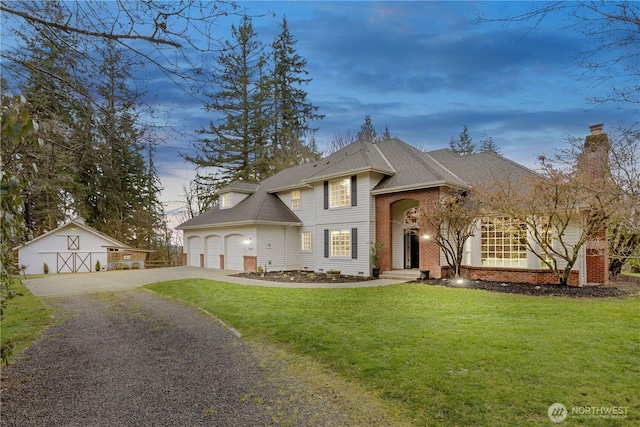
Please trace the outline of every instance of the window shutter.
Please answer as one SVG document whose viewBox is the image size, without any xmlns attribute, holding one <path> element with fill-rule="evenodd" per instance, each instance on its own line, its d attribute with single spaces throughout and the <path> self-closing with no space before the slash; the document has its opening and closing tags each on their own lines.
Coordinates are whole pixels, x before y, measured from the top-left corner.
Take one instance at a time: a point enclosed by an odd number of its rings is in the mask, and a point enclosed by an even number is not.
<svg viewBox="0 0 640 427">
<path fill-rule="evenodd" d="M 357 206 L 357 176 L 355 175 L 351 177 L 351 206 Z"/>
<path fill-rule="evenodd" d="M 358 258 L 357 249 L 357 228 L 352 228 L 351 231 L 351 255 L 352 259 L 356 259 Z"/>
<path fill-rule="evenodd" d="M 329 207 L 329 183 L 328 181 L 324 181 L 324 209 L 328 209 Z"/>
<path fill-rule="evenodd" d="M 324 231 L 324 258 L 329 258 L 329 231 L 330 230 L 326 229 Z"/>
</svg>

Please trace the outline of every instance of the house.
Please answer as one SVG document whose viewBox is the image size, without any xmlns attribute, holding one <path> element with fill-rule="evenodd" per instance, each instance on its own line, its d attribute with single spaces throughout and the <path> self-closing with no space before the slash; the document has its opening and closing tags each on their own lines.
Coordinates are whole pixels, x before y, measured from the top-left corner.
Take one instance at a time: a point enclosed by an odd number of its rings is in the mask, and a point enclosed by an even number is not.
<svg viewBox="0 0 640 427">
<path fill-rule="evenodd" d="M 339 270 L 345 275 L 371 276 L 369 250 L 372 242 L 383 242 L 378 264 L 382 271 L 415 269 L 429 270 L 433 278 L 447 273 L 446 261 L 436 243 L 424 238 L 417 215 L 431 204 L 438 203 L 442 195 L 504 177 L 516 181 L 531 176 L 534 172 L 495 153 L 485 152 L 467 156 L 459 156 L 445 149 L 425 153 L 397 139 L 374 143 L 357 141 L 318 161 L 285 170 L 259 183 L 235 182 L 219 190 L 219 205 L 180 225 L 184 235 L 183 264 L 191 266 L 254 272 L 259 265 L 269 270 L 307 270 L 320 272 Z M 555 282 L 554 276 L 521 241 L 528 236 L 526 230 L 512 219 L 496 216 L 478 224 L 476 235 L 467 242 L 463 275 L 480 279 L 544 283 Z M 574 285 L 587 283 L 584 252 L 569 280 Z"/>
<path fill-rule="evenodd" d="M 134 249 L 85 224 L 83 218 L 75 218 L 59 227 L 15 248 L 18 252 L 18 262 L 25 274 L 41 274 L 45 272 L 44 264 L 48 265 L 48 273 L 75 273 L 95 271 L 97 262 L 100 262 L 100 270 L 133 269 L 143 269 L 151 251 L 142 249 Z"/>
</svg>

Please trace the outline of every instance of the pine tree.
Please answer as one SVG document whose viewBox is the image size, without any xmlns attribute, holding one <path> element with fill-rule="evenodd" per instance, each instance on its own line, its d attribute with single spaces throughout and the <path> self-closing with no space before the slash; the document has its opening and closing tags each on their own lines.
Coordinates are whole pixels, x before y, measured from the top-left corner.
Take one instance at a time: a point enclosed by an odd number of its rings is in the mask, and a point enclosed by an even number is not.
<svg viewBox="0 0 640 427">
<path fill-rule="evenodd" d="M 74 124 L 75 111 L 80 104 L 72 97 L 65 95 L 65 89 L 72 84 L 81 93 L 86 86 L 86 82 L 73 71 L 83 69 L 83 63 L 74 55 L 61 51 L 53 41 L 76 47 L 81 44 L 77 37 L 57 33 L 46 27 L 41 27 L 38 32 L 30 33 L 19 30 L 15 33 L 25 48 L 19 50 L 20 56 L 15 63 L 9 63 L 5 70 L 12 78 L 14 86 L 28 101 L 27 107 L 33 117 L 37 117 L 40 127 L 40 136 L 46 143 L 42 149 L 36 150 L 30 144 L 21 144 L 15 147 L 15 154 L 20 161 L 13 165 L 13 172 L 30 182 L 29 186 L 24 189 L 24 204 L 23 209 L 26 226 L 35 236 L 56 228 L 71 208 L 70 190 L 73 185 L 75 172 L 73 157 L 69 150 L 69 140 Z M 57 3 L 47 3 L 44 10 L 56 20 L 60 20 L 62 15 Z"/>
<path fill-rule="evenodd" d="M 221 117 L 217 122 L 211 121 L 209 127 L 198 131 L 201 136 L 194 145 L 198 153 L 194 156 L 184 155 L 185 159 L 195 164 L 199 170 L 197 180 L 200 185 L 212 186 L 212 190 L 235 180 L 256 181 L 265 175 L 270 153 L 267 139 L 267 130 L 269 126 L 266 103 L 269 95 L 269 82 L 264 70 L 265 64 L 264 44 L 258 40 L 250 18 L 245 15 L 239 27 L 232 25 L 231 30 L 232 39 L 225 42 L 226 49 L 218 56 L 218 68 L 212 76 L 213 92 L 206 94 L 210 101 L 204 107 L 206 111 L 215 113 Z M 207 171 L 215 167 L 216 173 L 211 177 Z"/>
<path fill-rule="evenodd" d="M 449 146 L 451 151 L 457 154 L 462 156 L 474 154 L 476 150 L 475 144 L 472 143 L 472 139 L 470 138 L 468 133 L 468 129 L 465 124 L 457 140 L 452 137 Z"/>
<path fill-rule="evenodd" d="M 309 121 L 321 119 L 325 116 L 317 113 L 318 107 L 307 101 L 307 94 L 301 87 L 309 83 L 312 79 L 306 77 L 308 73 L 305 68 L 307 61 L 297 54 L 295 47 L 297 42 L 290 33 L 286 18 L 284 18 L 280 27 L 281 32 L 272 45 L 273 53 L 273 110 L 272 144 L 275 167 L 279 170 L 320 158 L 314 143 L 306 143 L 305 138 L 317 130 L 310 127 Z"/>
<path fill-rule="evenodd" d="M 485 138 L 479 142 L 482 144 L 480 145 L 479 152 L 492 152 L 496 154 L 500 154 L 499 147 L 496 145 L 491 136 L 487 136 L 485 133 Z"/>
<path fill-rule="evenodd" d="M 384 140 L 388 140 L 392 138 L 392 137 L 389 130 L 388 125 L 385 125 L 385 128 L 383 132 L 382 138 L 383 142 Z"/>
<path fill-rule="evenodd" d="M 378 136 L 376 131 L 372 124 L 370 116 L 366 114 L 364 123 L 362 124 L 357 136 L 358 140 L 362 140 L 370 142 L 374 142 L 378 141 Z"/>
</svg>

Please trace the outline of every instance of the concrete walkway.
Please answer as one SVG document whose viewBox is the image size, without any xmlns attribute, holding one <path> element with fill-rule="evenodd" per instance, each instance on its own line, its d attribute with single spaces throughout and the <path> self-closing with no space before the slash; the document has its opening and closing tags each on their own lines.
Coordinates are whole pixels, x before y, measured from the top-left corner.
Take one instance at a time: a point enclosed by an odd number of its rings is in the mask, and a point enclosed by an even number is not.
<svg viewBox="0 0 640 427">
<path fill-rule="evenodd" d="M 230 271 L 189 267 L 178 267 L 138 270 L 96 272 L 92 273 L 60 274 L 54 274 L 39 278 L 24 280 L 25 285 L 37 297 L 50 297 L 132 289 L 151 283 L 192 278 L 201 278 L 245 285 L 255 286 L 301 288 L 345 288 L 385 286 L 404 282 L 403 280 L 389 279 L 380 279 L 368 281 L 345 283 L 286 283 L 251 279 L 231 276 L 238 271 Z"/>
</svg>

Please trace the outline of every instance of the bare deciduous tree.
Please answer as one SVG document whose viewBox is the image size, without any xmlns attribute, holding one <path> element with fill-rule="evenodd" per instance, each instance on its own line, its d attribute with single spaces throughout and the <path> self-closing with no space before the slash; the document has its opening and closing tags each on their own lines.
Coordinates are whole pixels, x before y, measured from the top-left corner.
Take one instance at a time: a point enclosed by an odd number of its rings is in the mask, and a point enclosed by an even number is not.
<svg viewBox="0 0 640 427">
<path fill-rule="evenodd" d="M 459 277 L 461 266 L 464 261 L 465 245 L 468 239 L 475 234 L 477 222 L 481 215 L 477 192 L 466 190 L 461 190 L 442 197 L 439 204 L 434 205 L 420 212 L 419 217 L 421 224 L 421 229 L 433 230 L 433 235 L 428 238 L 436 243 L 444 254 L 448 264 L 452 269 L 455 277 Z"/>
<path fill-rule="evenodd" d="M 554 16 L 564 17 L 559 25 L 570 26 L 585 36 L 591 41 L 579 55 L 579 66 L 601 83 L 615 81 L 608 95 L 594 98 L 590 100 L 598 103 L 607 101 L 640 103 L 640 86 L 638 82 L 638 74 L 640 55 L 640 3 L 633 1 L 559 1 L 535 3 L 529 11 L 523 13 L 509 14 L 503 17 L 478 16 L 477 22 L 532 23 L 531 32 L 544 21 Z"/>
<path fill-rule="evenodd" d="M 525 186 L 514 184 L 508 181 L 494 182 L 492 186 L 484 190 L 487 197 L 486 211 L 508 215 L 522 221 L 527 227 L 529 238 L 524 239 L 529 250 L 556 275 L 561 285 L 567 285 L 570 272 L 588 241 L 607 228 L 607 216 L 616 200 L 616 196 L 604 188 L 594 194 L 590 183 L 592 179 L 581 173 L 577 165 L 564 169 L 556 167 L 542 156 L 540 162 L 541 175 L 524 181 Z"/>
</svg>

